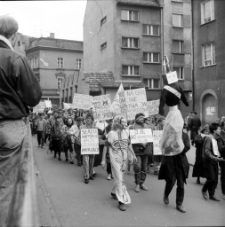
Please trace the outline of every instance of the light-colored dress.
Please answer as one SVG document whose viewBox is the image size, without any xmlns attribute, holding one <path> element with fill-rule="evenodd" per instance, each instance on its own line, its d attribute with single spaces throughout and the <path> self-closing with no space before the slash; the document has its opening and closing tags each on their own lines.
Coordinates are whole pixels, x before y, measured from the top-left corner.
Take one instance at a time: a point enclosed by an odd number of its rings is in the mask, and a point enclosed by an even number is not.
<svg viewBox="0 0 225 227">
<path fill-rule="evenodd" d="M 123 176 L 127 166 L 128 149 L 129 141 L 128 135 L 125 130 L 119 131 L 113 131 L 113 130 L 109 132 L 107 139 L 108 144 L 109 148 L 110 159 L 112 168 L 112 173 L 115 181 L 114 185 L 112 189 L 112 193 L 116 194 L 118 201 L 122 203 L 127 204 L 131 203 L 131 199 L 128 193 L 125 185 L 124 182 Z"/>
</svg>

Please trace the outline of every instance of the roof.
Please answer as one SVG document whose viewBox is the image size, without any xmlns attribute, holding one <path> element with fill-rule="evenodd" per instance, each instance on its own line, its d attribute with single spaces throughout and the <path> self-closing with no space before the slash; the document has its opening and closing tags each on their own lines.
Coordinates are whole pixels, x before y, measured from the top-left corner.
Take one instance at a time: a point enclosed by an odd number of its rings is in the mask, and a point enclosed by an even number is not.
<svg viewBox="0 0 225 227">
<path fill-rule="evenodd" d="M 117 0 L 118 4 L 127 4 L 132 5 L 147 6 L 158 7 L 162 7 L 160 3 L 160 0 Z"/>
<path fill-rule="evenodd" d="M 89 83 L 89 87 L 90 91 L 101 91 L 101 83 L 104 82 L 113 83 L 114 81 L 114 77 L 112 72 L 96 72 L 94 73 L 84 73 L 84 77 Z"/>
<path fill-rule="evenodd" d="M 147 85 L 143 83 L 134 83 L 122 82 L 124 88 L 143 88 L 147 87 Z M 120 86 L 121 82 L 106 82 L 102 81 L 104 82 L 100 82 L 100 84 L 102 87 L 106 87 L 110 88 L 110 87 L 114 88 L 118 88 Z"/>
</svg>

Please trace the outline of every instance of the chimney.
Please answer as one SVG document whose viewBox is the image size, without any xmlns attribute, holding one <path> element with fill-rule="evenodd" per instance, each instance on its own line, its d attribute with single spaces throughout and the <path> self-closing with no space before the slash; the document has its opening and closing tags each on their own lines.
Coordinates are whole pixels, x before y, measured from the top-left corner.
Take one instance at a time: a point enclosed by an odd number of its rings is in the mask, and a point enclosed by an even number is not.
<svg viewBox="0 0 225 227">
<path fill-rule="evenodd" d="M 50 38 L 55 38 L 55 33 L 50 33 Z"/>
</svg>

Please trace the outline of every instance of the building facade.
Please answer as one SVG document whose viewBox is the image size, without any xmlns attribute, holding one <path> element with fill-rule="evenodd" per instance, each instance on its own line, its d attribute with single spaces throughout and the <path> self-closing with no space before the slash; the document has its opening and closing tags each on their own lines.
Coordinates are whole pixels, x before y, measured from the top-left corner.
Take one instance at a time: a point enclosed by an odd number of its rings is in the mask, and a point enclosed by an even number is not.
<svg viewBox="0 0 225 227">
<path fill-rule="evenodd" d="M 194 51 L 193 59 L 194 63 L 194 86 L 195 110 L 198 112 L 203 123 L 211 123 L 216 121 L 220 117 L 225 116 L 225 107 L 223 103 L 225 96 L 224 88 L 225 84 L 224 71 L 225 73 L 225 48 L 224 50 L 225 42 L 224 38 L 225 36 L 225 30 L 224 28 L 225 18 L 224 14 L 225 10 L 225 1 L 213 0 L 209 0 L 205 1 L 201 0 L 202 1 L 193 1 L 193 29 Z"/>
<path fill-rule="evenodd" d="M 30 40 L 30 44 L 26 52 L 27 57 L 29 60 L 32 68 L 40 83 L 43 93 L 42 100 L 50 99 L 55 107 L 60 105 L 60 90 L 62 85 L 65 78 L 75 74 L 75 73 L 81 69 L 83 60 L 83 42 L 77 41 L 59 39 L 55 39 L 53 34 L 51 34 L 51 37 L 47 38 L 42 37 L 40 38 L 35 38 Z"/>
<path fill-rule="evenodd" d="M 159 99 L 163 85 L 161 76 L 163 72 L 163 67 L 162 63 L 164 54 L 170 58 L 171 70 L 177 70 L 179 77 L 179 82 L 188 98 L 191 92 L 191 1 L 185 0 L 181 1 L 135 0 L 115 0 L 111 1 L 87 1 L 84 23 L 84 76 L 96 72 L 112 72 L 114 78 L 114 82 L 100 82 L 103 92 L 112 94 L 112 99 L 122 81 L 126 89 L 145 87 L 148 100 L 152 100 Z M 191 108 L 184 108 L 182 104 L 180 108 L 187 114 Z M 178 17 L 173 15 L 181 15 L 182 18 Z"/>
</svg>

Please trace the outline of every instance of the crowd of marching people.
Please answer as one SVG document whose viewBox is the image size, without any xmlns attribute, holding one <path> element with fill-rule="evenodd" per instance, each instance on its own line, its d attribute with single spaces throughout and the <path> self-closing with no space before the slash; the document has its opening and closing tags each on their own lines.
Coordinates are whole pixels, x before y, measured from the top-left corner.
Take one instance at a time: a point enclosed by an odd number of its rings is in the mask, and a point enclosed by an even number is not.
<svg viewBox="0 0 225 227">
<path fill-rule="evenodd" d="M 164 179 L 166 183 L 163 200 L 165 204 L 169 203 L 169 195 L 177 179 L 177 194 L 176 201 L 178 210 L 184 213 L 186 212 L 182 205 L 184 197 L 184 185 L 189 172 L 189 165 L 186 154 L 192 145 L 196 146 L 196 161 L 193 170 L 192 176 L 197 178 L 197 183 L 200 184 L 200 178 L 207 178 L 202 190 L 202 194 L 205 199 L 208 199 L 207 192 L 208 191 L 210 200 L 220 201 L 215 196 L 215 190 L 218 183 L 218 171 L 219 165 L 221 170 L 221 182 L 223 197 L 225 200 L 225 189 L 224 168 L 225 162 L 222 162 L 220 157 L 224 158 L 225 144 L 225 133 L 223 121 L 202 127 L 201 122 L 197 124 L 197 130 L 194 126 L 194 133 L 191 131 L 193 122 L 195 122 L 196 113 L 191 113 L 183 127 L 183 133 L 182 137 L 184 145 L 183 152 L 174 159 L 168 156 L 158 155 L 154 155 L 153 143 L 139 144 L 131 144 L 129 131 L 133 129 L 149 128 L 153 130 L 163 130 L 165 117 L 158 115 L 151 117 L 147 117 L 142 113 L 136 114 L 134 121 L 127 121 L 126 117 L 117 116 L 113 119 L 102 122 L 95 122 L 92 111 L 84 111 L 70 109 L 66 110 L 47 110 L 42 113 L 34 114 L 29 115 L 33 134 L 37 134 L 38 146 L 42 148 L 48 144 L 48 151 L 54 153 L 54 158 L 58 158 L 60 162 L 65 155 L 65 161 L 79 166 L 83 166 L 83 175 L 84 183 L 88 184 L 90 180 L 94 180 L 96 174 L 94 170 L 95 166 L 101 165 L 106 168 L 107 174 L 107 180 L 114 179 L 115 183 L 111 193 L 114 198 L 118 200 L 120 210 L 126 210 L 125 204 L 129 204 L 131 200 L 124 183 L 123 175 L 126 171 L 129 175 L 132 166 L 133 166 L 135 186 L 134 189 L 138 194 L 141 190 L 148 191 L 148 189 L 144 183 L 147 175 L 150 171 L 150 167 L 154 167 L 154 173 L 160 179 Z M 81 155 L 81 128 L 91 129 L 97 127 L 99 139 L 99 155 Z M 209 144 L 211 140 L 207 141 L 208 137 L 213 138 L 217 141 L 219 153 L 215 154 L 211 147 L 216 146 Z M 180 173 L 174 166 L 179 165 L 182 171 Z M 183 175 L 183 177 L 174 177 L 174 175 Z"/>
</svg>

